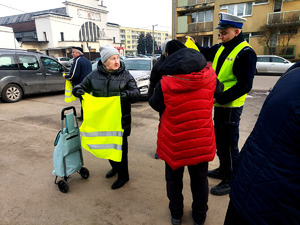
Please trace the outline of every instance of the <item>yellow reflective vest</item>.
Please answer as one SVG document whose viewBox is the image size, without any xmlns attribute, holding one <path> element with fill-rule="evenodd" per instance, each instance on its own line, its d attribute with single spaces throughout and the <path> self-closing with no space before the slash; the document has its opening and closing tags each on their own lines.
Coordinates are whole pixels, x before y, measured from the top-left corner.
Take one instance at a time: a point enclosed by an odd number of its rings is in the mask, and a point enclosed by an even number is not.
<svg viewBox="0 0 300 225">
<path fill-rule="evenodd" d="M 225 91 L 233 86 L 237 83 L 237 79 L 235 75 L 233 73 L 233 65 L 236 57 L 240 51 L 247 46 L 252 47 L 245 41 L 235 47 L 230 53 L 225 60 L 218 74 L 218 80 L 224 84 L 224 91 Z M 238 98 L 233 101 L 223 105 L 216 103 L 215 102 L 214 106 L 227 107 L 239 107 L 243 105 L 245 101 L 247 94 L 244 95 Z M 212 66 L 214 70 L 216 70 L 217 64 L 218 61 L 220 56 L 224 49 L 224 48 L 223 44 L 218 50 L 214 58 Z"/>
<path fill-rule="evenodd" d="M 122 117 L 121 108 L 121 101 L 120 96 L 104 97 L 95 97 L 87 93 L 81 96 L 83 97 L 82 105 L 84 118 L 80 129 L 82 137 L 81 143 L 83 148 L 87 150 L 99 158 L 108 159 L 118 162 L 120 162 L 122 158 L 122 145 L 124 129 L 123 131 L 121 121 Z"/>
<path fill-rule="evenodd" d="M 65 87 L 65 102 L 70 103 L 68 102 L 76 101 L 77 98 L 72 94 L 73 87 L 72 86 L 71 82 L 68 80 L 66 80 Z"/>
</svg>

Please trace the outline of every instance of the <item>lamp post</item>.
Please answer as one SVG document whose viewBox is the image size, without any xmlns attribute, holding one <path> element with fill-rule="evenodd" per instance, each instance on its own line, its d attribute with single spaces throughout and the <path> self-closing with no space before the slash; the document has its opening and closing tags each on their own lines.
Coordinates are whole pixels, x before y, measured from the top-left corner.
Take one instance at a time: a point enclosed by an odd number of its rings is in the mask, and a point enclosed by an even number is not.
<svg viewBox="0 0 300 225">
<path fill-rule="evenodd" d="M 154 45 L 155 41 L 154 34 L 154 27 L 158 25 L 157 23 L 156 25 L 152 25 L 153 39 L 153 44 L 152 57 L 154 57 Z"/>
</svg>

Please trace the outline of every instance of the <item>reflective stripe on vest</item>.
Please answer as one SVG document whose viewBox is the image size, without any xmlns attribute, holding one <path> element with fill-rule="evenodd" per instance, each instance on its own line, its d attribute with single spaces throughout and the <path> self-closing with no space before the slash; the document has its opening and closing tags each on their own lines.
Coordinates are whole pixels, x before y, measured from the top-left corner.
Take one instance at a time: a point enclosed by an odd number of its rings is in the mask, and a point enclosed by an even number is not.
<svg viewBox="0 0 300 225">
<path fill-rule="evenodd" d="M 65 102 L 69 103 L 68 102 L 76 101 L 77 98 L 72 94 L 73 87 L 72 86 L 71 82 L 68 80 L 66 80 L 65 87 Z"/>
<path fill-rule="evenodd" d="M 106 97 L 94 97 L 86 93 L 82 96 L 83 98 L 82 104 L 84 120 L 80 129 L 82 137 L 81 143 L 83 148 L 87 150 L 99 158 L 109 159 L 118 162 L 120 162 L 122 158 L 122 150 L 123 132 L 121 120 L 122 118 L 120 96 Z"/>
<path fill-rule="evenodd" d="M 218 74 L 218 80 L 224 84 L 224 91 L 225 91 L 233 86 L 237 83 L 237 79 L 235 75 L 233 73 L 233 65 L 237 55 L 242 49 L 248 46 L 252 47 L 245 41 L 235 47 L 230 53 L 225 60 Z M 238 98 L 233 101 L 223 105 L 216 103 L 215 102 L 214 106 L 229 107 L 239 107 L 243 105 L 245 101 L 247 94 L 244 95 Z M 220 56 L 224 49 L 224 46 L 222 45 L 217 52 L 214 58 L 212 66 L 214 70 L 216 70 L 217 64 L 218 61 Z"/>
</svg>

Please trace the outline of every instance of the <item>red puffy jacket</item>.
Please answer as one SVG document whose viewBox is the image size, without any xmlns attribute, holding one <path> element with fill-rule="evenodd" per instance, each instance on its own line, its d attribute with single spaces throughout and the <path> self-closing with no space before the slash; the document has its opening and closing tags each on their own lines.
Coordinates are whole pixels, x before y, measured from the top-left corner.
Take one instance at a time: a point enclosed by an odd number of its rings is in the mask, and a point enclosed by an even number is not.
<svg viewBox="0 0 300 225">
<path fill-rule="evenodd" d="M 195 165 L 202 162 L 208 162 L 213 160 L 215 155 L 216 149 L 214 127 L 212 118 L 213 98 L 216 86 L 216 74 L 209 64 L 199 72 L 194 72 L 190 74 L 175 75 L 163 76 L 161 83 L 165 103 L 166 107 L 160 121 L 157 143 L 157 153 L 159 158 L 167 162 L 169 166 L 173 169 L 188 165 Z"/>
</svg>

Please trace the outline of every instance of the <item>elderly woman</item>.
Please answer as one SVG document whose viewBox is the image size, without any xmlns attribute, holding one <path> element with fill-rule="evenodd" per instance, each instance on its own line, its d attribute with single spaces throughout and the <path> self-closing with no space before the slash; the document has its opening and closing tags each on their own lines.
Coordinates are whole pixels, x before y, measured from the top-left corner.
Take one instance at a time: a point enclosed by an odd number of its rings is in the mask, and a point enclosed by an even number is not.
<svg viewBox="0 0 300 225">
<path fill-rule="evenodd" d="M 133 77 L 125 68 L 124 63 L 119 58 L 119 54 L 117 50 L 111 46 L 105 46 L 100 48 L 101 59 L 98 63 L 97 70 L 92 71 L 80 84 L 74 87 L 73 94 L 77 97 L 81 97 L 85 92 L 90 93 L 96 97 L 108 97 L 121 95 L 122 126 L 124 130 L 122 148 L 122 158 L 121 162 L 116 162 L 109 159 L 112 169 L 106 174 L 106 178 L 112 177 L 118 172 L 118 179 L 112 184 L 111 188 L 116 189 L 121 188 L 125 183 L 129 181 L 128 162 L 128 145 L 127 138 L 130 134 L 131 128 L 131 104 L 137 101 L 140 95 L 139 90 Z"/>
</svg>

